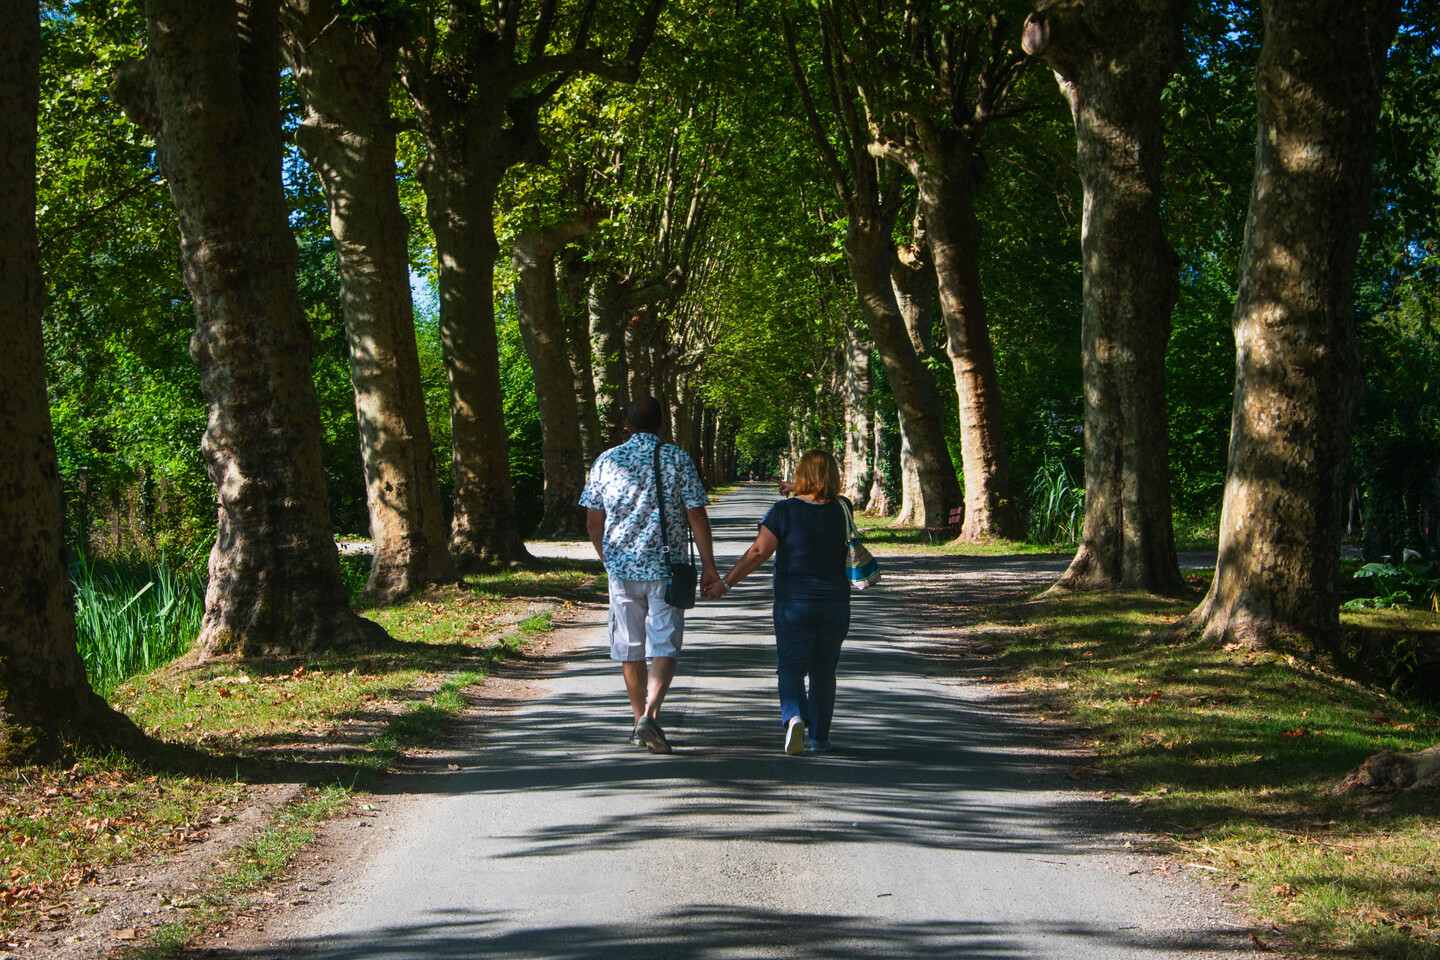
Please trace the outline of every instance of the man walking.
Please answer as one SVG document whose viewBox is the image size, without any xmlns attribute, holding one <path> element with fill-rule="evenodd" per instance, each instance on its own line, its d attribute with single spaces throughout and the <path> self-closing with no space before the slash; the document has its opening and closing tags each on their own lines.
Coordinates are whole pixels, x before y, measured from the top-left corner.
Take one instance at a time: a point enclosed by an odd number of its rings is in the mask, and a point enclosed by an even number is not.
<svg viewBox="0 0 1440 960">
<path fill-rule="evenodd" d="M 670 553 L 677 561 L 687 555 L 686 524 L 692 530 L 702 563 L 701 588 L 717 583 L 710 523 L 705 508 L 709 500 L 690 455 L 674 445 L 660 445 L 660 477 L 656 477 L 655 454 L 662 417 L 660 403 L 652 396 L 641 396 L 630 405 L 626 425 L 632 436 L 624 443 L 605 451 L 593 463 L 579 504 L 587 509 L 587 526 L 594 547 L 604 563 L 609 579 L 609 639 L 612 659 L 620 661 L 635 722 L 632 741 L 639 740 L 652 753 L 670 753 L 670 746 L 658 721 L 658 713 L 675 673 L 678 654 L 683 642 L 684 611 L 665 602 L 666 556 L 662 550 L 657 481 L 663 484 Z"/>
</svg>

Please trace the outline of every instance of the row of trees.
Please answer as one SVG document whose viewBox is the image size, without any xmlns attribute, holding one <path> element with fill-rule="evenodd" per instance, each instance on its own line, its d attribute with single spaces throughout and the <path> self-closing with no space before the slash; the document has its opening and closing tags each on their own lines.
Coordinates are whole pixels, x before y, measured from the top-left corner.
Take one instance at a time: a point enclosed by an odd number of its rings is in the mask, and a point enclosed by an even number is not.
<svg viewBox="0 0 1440 960">
<path fill-rule="evenodd" d="M 1060 588 L 1180 590 L 1171 502 L 1224 502 L 1218 577 L 1192 622 L 1220 638 L 1334 640 L 1340 487 L 1355 374 L 1352 291 L 1389 50 L 1408 54 L 1406 94 L 1424 93 L 1426 26 L 1412 17 L 1394 44 L 1401 1 L 1235 4 L 1176 0 L 870 4 L 836 0 L 795 7 L 505 0 L 492 4 L 242 0 L 214 6 L 151 0 L 139 11 L 6 0 L 34 30 L 7 39 L 20 54 L 5 134 L 17 192 L 5 235 L 34 238 L 4 263 L 27 366 L 6 374 L 24 395 L 38 491 L 9 499 L 28 525 L 8 542 L 32 544 L 1 603 L 48 596 L 31 652 L 6 659 L 14 743 L 69 715 L 48 689 L 84 690 L 67 647 L 58 474 L 40 370 L 47 364 L 63 453 L 85 443 L 74 410 L 144 410 L 85 430 L 161 465 L 176 499 L 203 504 L 192 452 L 200 447 L 219 508 L 201 642 L 204 654 L 288 652 L 379 640 L 384 633 L 350 610 L 334 549 L 337 451 L 355 450 L 375 557 L 366 591 L 381 603 L 481 565 L 526 563 L 510 443 L 533 448 L 543 480 L 542 534 L 576 535 L 585 465 L 619 437 L 628 397 L 647 391 L 666 402 L 671 433 L 713 481 L 819 443 L 845 452 L 847 494 L 902 523 L 942 527 L 960 510 L 962 539 L 1023 536 L 1023 478 L 1072 457 L 1083 463 L 1086 495 L 1083 542 Z M 1396 136 L 1400 119 L 1435 115 L 1420 101 L 1391 114 L 1380 170 L 1424 131 Z M 417 327 L 410 268 L 429 273 L 437 302 Z M 178 323 L 193 310 L 192 368 L 174 354 Z M 1374 246 L 1410 257 L 1428 222 Z M 1391 302 L 1411 267 L 1391 261 L 1376 286 Z M 1231 356 L 1235 364 L 1229 467 L 1222 441 Z M 531 406 L 539 437 L 517 434 L 520 403 Z M 1389 202 L 1408 207 L 1433 185 L 1420 181 Z M 37 292 L 42 261 L 52 293 L 42 319 Z M 1222 325 L 1233 304 L 1235 353 Z M 1238 297 L 1227 274 L 1240 256 Z"/>
</svg>

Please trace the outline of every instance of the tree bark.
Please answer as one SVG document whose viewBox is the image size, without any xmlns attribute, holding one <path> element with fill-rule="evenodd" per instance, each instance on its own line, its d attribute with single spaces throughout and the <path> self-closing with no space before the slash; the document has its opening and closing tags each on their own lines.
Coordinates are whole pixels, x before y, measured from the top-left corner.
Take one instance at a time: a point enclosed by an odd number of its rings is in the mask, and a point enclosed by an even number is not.
<svg viewBox="0 0 1440 960">
<path fill-rule="evenodd" d="M 525 562 L 530 559 L 517 527 L 504 412 L 494 305 L 494 268 L 500 250 L 493 226 L 494 197 L 510 159 L 498 144 L 502 114 L 494 119 L 487 110 L 465 109 L 461 120 L 437 104 L 429 111 L 430 121 L 421 124 L 427 143 L 427 159 L 423 174 L 428 219 L 436 239 L 438 320 L 449 388 L 454 488 L 450 550 L 457 564 L 463 571 Z"/>
<path fill-rule="evenodd" d="M 923 223 L 917 216 L 915 228 L 917 241 L 914 247 L 897 247 L 890 269 L 891 282 L 915 355 L 922 358 L 932 349 L 933 305 L 937 286 L 934 265 L 924 244 L 917 239 L 923 235 Z M 921 525 L 923 494 L 918 462 L 913 454 L 912 441 L 905 434 L 902 421 L 900 458 L 901 504 L 891 523 L 897 526 Z M 933 393 L 935 389 L 929 370 L 921 365 L 921 369 Z"/>
<path fill-rule="evenodd" d="M 516 306 L 524 344 L 532 367 L 542 433 L 542 454 L 544 469 L 544 510 L 537 534 L 554 539 L 583 538 L 586 531 L 584 510 L 578 503 L 587 477 L 581 442 L 579 409 L 576 401 L 567 332 L 561 317 L 554 259 L 562 246 L 592 228 L 595 218 L 581 215 L 559 224 L 521 234 L 513 244 L 511 265 L 516 274 Z"/>
<path fill-rule="evenodd" d="M 874 433 L 874 413 L 871 392 L 871 346 L 857 329 L 847 323 L 845 331 L 845 379 L 844 386 L 845 442 L 842 492 L 857 510 L 864 510 L 868 504 L 873 473 Z"/>
<path fill-rule="evenodd" d="M 603 439 L 602 449 L 624 442 L 626 417 L 630 399 L 625 336 L 627 319 L 624 315 L 623 292 L 615 278 L 607 276 L 596 281 L 592 288 L 589 304 L 589 321 L 594 360 L 594 390 Z"/>
<path fill-rule="evenodd" d="M 873 419 L 873 458 L 872 481 L 866 511 L 870 516 L 888 516 L 894 509 L 885 489 L 888 479 L 889 469 L 887 460 L 883 453 L 882 437 L 884 429 L 884 419 L 877 411 Z"/>
<path fill-rule="evenodd" d="M 917 165 L 914 176 L 919 187 L 920 207 L 925 224 L 925 239 L 933 260 L 942 315 L 946 326 L 946 347 L 956 384 L 966 510 L 958 539 L 971 542 L 997 538 L 1020 540 L 1025 530 L 1011 484 L 1001 421 L 1001 400 L 980 275 L 981 229 L 974 207 L 978 160 L 970 151 L 954 152 L 931 163 Z"/>
<path fill-rule="evenodd" d="M 1071 590 L 1129 588 L 1171 593 L 1185 589 L 1175 552 L 1170 496 L 1164 370 L 1172 312 L 1178 293 L 1178 260 L 1164 235 L 1161 206 L 1163 129 L 1160 95 L 1179 55 L 1186 0 L 1149 0 L 1142 4 L 1105 0 L 1069 0 L 1049 6 L 1028 19 L 1023 33 L 1026 51 L 1043 57 L 1053 69 L 1075 119 L 1084 204 L 1082 231 L 1083 290 L 1082 363 L 1085 404 L 1085 512 L 1081 545 L 1057 588 Z"/>
<path fill-rule="evenodd" d="M 1354 262 L 1369 199 L 1372 151 L 1388 48 L 1397 30 L 1401 0 L 1264 0 L 1265 37 L 1256 70 L 1258 129 L 1255 167 L 1233 324 L 1237 347 L 1234 407 L 1216 574 L 1208 594 L 1181 628 L 1202 628 L 1205 640 L 1275 645 L 1291 639 L 1331 646 L 1338 643 L 1339 541 L 1343 511 L 1342 478 L 1349 454 L 1349 420 L 1359 368 L 1352 327 Z"/>
<path fill-rule="evenodd" d="M 219 530 L 210 557 L 206 610 L 200 636 L 201 657 L 230 653 L 252 656 L 282 654 L 388 639 L 382 628 L 353 614 L 341 578 L 321 466 L 320 416 L 310 367 L 315 345 L 299 302 L 294 273 L 296 256 L 283 186 L 278 80 L 280 66 L 278 0 L 198 5 L 180 0 L 148 0 L 148 60 L 129 65 L 116 79 L 116 99 L 155 136 L 157 158 L 178 214 L 185 283 L 195 304 L 197 325 L 189 348 L 199 368 L 210 419 L 202 442 L 219 503 Z"/>
<path fill-rule="evenodd" d="M 62 493 L 45 382 L 46 375 L 41 317 L 44 292 L 36 230 L 36 157 L 40 48 L 39 9 L 36 0 L 0 0 L 0 113 L 0 352 L 0 449 L 0 570 L 0 765 L 50 761 L 62 756 L 69 740 L 136 748 L 145 742 L 139 730 L 90 689 L 77 647 L 71 585 L 65 559 Z"/>
<path fill-rule="evenodd" d="M 336 247 L 370 523 L 374 556 L 365 594 L 374 602 L 389 603 L 428 583 L 453 580 L 457 574 L 446 544 L 447 534 L 422 390 L 409 279 L 408 246 L 409 226 L 401 207 L 395 171 L 395 129 L 388 104 L 400 34 L 380 21 L 363 26 L 341 16 L 333 0 L 287 0 L 285 53 L 305 101 L 305 116 L 295 134 L 298 148 L 323 181 Z"/>
<path fill-rule="evenodd" d="M 891 269 L 894 247 L 891 238 L 893 218 L 855 203 L 849 213 L 844 251 L 873 342 L 881 358 L 897 405 L 902 436 L 908 444 L 920 485 L 913 520 L 918 526 L 946 526 L 949 510 L 963 501 L 946 442 L 935 387 L 914 349 L 892 285 Z"/>
<path fill-rule="evenodd" d="M 588 270 L 582 251 L 572 248 L 561 255 L 557 269 L 557 285 L 562 321 L 565 327 L 576 400 L 583 461 L 587 469 L 604 448 L 604 436 L 597 407 L 588 310 Z"/>
</svg>

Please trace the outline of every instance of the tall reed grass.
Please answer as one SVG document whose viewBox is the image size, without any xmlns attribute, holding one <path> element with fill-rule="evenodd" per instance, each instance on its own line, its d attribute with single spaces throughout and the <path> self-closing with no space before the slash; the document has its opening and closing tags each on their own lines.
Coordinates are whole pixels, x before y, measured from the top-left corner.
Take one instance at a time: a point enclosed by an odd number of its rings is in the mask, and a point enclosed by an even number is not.
<svg viewBox="0 0 1440 960">
<path fill-rule="evenodd" d="M 158 562 L 102 562 L 83 558 L 70 566 L 74 586 L 78 646 L 93 690 L 106 697 L 130 676 L 157 668 L 185 653 L 199 632 L 204 610 L 204 581 L 198 574 L 183 572 L 168 563 L 162 553 Z"/>
<path fill-rule="evenodd" d="M 1047 459 L 1044 465 L 1036 474 L 1030 489 L 1030 506 L 1027 531 L 1030 542 L 1041 544 L 1064 544 L 1078 542 L 1082 532 L 1084 516 L 1084 486 L 1076 486 L 1064 464 L 1060 461 Z"/>
</svg>

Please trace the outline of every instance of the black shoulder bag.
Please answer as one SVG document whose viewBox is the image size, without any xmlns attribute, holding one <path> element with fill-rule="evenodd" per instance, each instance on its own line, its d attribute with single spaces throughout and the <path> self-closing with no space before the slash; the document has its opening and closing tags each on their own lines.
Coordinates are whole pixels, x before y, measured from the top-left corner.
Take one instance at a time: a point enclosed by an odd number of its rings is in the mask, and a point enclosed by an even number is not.
<svg viewBox="0 0 1440 960">
<path fill-rule="evenodd" d="M 688 562 L 676 562 L 671 558 L 665 507 L 664 485 L 661 469 L 661 443 L 657 442 L 654 455 L 654 467 L 662 543 L 662 554 L 667 571 L 667 580 L 664 595 L 665 602 L 684 611 L 696 606 L 697 590 L 697 573 L 694 555 L 694 537 L 687 518 L 686 526 Z"/>
</svg>

